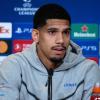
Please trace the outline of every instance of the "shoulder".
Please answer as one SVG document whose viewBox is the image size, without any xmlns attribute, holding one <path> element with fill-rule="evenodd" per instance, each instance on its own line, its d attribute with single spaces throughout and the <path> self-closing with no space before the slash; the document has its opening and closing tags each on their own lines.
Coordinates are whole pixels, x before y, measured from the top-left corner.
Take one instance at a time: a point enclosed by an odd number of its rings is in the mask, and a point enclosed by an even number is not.
<svg viewBox="0 0 100 100">
<path fill-rule="evenodd" d="M 20 71 L 20 65 L 22 61 L 21 60 L 21 55 L 20 57 L 21 53 L 15 53 L 17 54 L 12 54 L 8 56 L 4 59 L 0 65 L 0 69 L 3 70 L 7 70 L 5 69 L 15 71 Z"/>
<path fill-rule="evenodd" d="M 95 61 L 88 59 L 87 58 L 84 62 L 84 66 L 85 64 L 84 69 L 86 68 L 86 74 L 84 75 L 88 78 L 90 78 L 94 80 L 99 80 L 100 82 L 100 69 L 98 65 Z M 88 76 L 89 77 L 87 77 L 87 76 Z"/>
</svg>

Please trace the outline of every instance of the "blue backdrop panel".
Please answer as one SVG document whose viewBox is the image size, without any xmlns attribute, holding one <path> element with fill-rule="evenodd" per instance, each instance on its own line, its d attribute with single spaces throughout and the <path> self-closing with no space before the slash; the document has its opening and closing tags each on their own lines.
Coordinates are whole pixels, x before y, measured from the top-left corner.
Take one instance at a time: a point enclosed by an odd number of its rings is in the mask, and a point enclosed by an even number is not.
<svg viewBox="0 0 100 100">
<path fill-rule="evenodd" d="M 49 3 L 55 3 L 60 5 L 64 7 L 70 13 L 72 21 L 72 24 L 77 24 L 88 25 L 86 26 L 90 25 L 89 28 L 92 24 L 93 26 L 93 30 L 95 25 L 99 26 L 100 22 L 100 18 L 99 7 L 100 1 L 98 0 L 4 0 L 0 1 L 0 38 L 0 43 L 2 43 L 2 41 L 6 43 L 7 47 L 5 53 L 4 51 L 0 51 L 0 57 L 6 56 L 10 54 L 14 53 L 12 48 L 14 47 L 14 41 L 21 41 L 17 43 L 16 42 L 17 47 L 21 47 L 18 45 L 22 44 L 24 45 L 23 49 L 25 47 L 29 47 L 29 44 L 27 43 L 26 42 L 26 40 L 31 40 L 31 36 L 33 25 L 33 21 L 34 15 L 38 8 L 42 5 Z M 83 50 L 83 54 L 87 57 L 90 57 L 98 59 L 100 58 L 99 55 L 99 39 L 100 41 L 99 34 L 100 30 L 99 32 L 100 27 L 97 27 L 96 30 L 98 31 L 95 31 L 97 35 L 97 37 L 91 41 L 91 38 L 88 38 L 88 43 L 86 39 L 85 39 L 82 41 L 81 37 L 79 40 L 74 38 L 72 38 L 75 42 L 79 44 Z M 12 29 L 6 26 L 8 24 L 1 24 L 3 23 L 7 23 L 7 22 L 11 23 Z M 10 38 L 6 37 L 7 35 L 9 36 L 9 31 L 13 32 L 10 35 L 11 36 Z M 0 44 L 1 47 L 0 48 L 3 48 L 4 47 L 3 43 L 2 45 Z M 84 34 L 84 31 L 83 33 L 80 34 Z M 4 38 L 1 37 L 4 36 Z M 80 31 L 79 29 L 78 32 Z M 25 41 L 25 43 L 23 42 L 24 41 Z M 19 49 L 21 48 L 16 48 Z"/>
</svg>

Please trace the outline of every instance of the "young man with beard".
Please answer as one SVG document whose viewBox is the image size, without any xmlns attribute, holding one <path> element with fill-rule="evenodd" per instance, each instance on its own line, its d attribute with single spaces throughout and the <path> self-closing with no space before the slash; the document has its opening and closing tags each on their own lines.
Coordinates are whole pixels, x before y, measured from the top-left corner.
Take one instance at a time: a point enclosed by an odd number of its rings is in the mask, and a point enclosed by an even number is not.
<svg viewBox="0 0 100 100">
<path fill-rule="evenodd" d="M 34 27 L 32 35 L 34 41 L 35 41 L 31 46 L 31 47 L 22 52 L 10 55 L 0 66 L 0 100 L 89 100 L 91 95 L 93 86 L 98 82 L 100 82 L 100 71 L 97 64 L 93 61 L 85 58 L 82 54 L 82 52 L 79 46 L 70 40 L 71 20 L 70 16 L 66 10 L 62 7 L 56 4 L 48 4 L 39 8 L 37 12 L 35 14 L 33 22 L 34 23 Z"/>
</svg>

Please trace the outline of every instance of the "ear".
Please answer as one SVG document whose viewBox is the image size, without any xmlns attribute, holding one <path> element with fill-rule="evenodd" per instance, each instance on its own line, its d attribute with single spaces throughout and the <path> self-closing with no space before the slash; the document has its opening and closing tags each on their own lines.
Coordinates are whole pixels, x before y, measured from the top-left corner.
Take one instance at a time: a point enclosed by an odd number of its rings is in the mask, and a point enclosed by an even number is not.
<svg viewBox="0 0 100 100">
<path fill-rule="evenodd" d="M 33 29 L 32 34 L 32 38 L 34 42 L 38 43 L 39 39 L 39 31 L 37 29 Z"/>
</svg>

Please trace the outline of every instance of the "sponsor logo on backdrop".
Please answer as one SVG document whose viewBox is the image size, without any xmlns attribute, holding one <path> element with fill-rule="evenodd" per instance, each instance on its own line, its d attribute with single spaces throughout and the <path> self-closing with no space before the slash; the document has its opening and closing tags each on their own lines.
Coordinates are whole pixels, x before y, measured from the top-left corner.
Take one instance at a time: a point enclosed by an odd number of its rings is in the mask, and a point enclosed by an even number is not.
<svg viewBox="0 0 100 100">
<path fill-rule="evenodd" d="M 71 38 L 74 39 L 97 39 L 98 37 L 98 25 L 96 24 L 72 24 L 72 29 Z"/>
<path fill-rule="evenodd" d="M 0 38 L 11 38 L 12 36 L 12 24 L 10 23 L 4 22 L 0 22 Z"/>
<path fill-rule="evenodd" d="M 98 41 L 91 41 L 93 42 L 89 41 L 84 41 L 80 40 L 82 41 L 75 41 L 81 48 L 84 55 L 91 56 L 98 56 L 99 54 L 99 45 Z"/>
<path fill-rule="evenodd" d="M 0 41 L 0 53 L 4 53 L 7 52 L 8 48 L 8 44 L 4 41 Z"/>
<path fill-rule="evenodd" d="M 97 51 L 97 47 L 94 45 L 87 45 L 89 46 L 85 45 L 82 45 L 81 48 L 82 50 L 89 51 Z"/>
<path fill-rule="evenodd" d="M 29 48 L 33 41 L 31 40 L 14 40 L 13 43 L 13 53 L 20 52 L 27 48 Z"/>
<path fill-rule="evenodd" d="M 98 56 L 98 49 L 97 45 L 91 44 L 83 44 L 82 46 L 81 44 L 82 51 L 83 49 L 83 54 L 86 55 L 94 55 Z"/>
<path fill-rule="evenodd" d="M 19 27 L 17 27 L 15 31 L 15 33 L 19 34 L 26 33 L 32 33 L 32 28 L 29 28 L 25 27 L 27 28 L 23 27 L 25 28 Z"/>
<path fill-rule="evenodd" d="M 11 49 L 12 45 L 11 40 L 0 40 L 0 55 L 8 55 L 12 53 L 12 47 Z"/>
<path fill-rule="evenodd" d="M 31 35 L 32 33 L 32 24 L 30 23 L 14 23 L 13 30 L 13 38 L 18 39 L 32 39 Z"/>
<path fill-rule="evenodd" d="M 82 45 L 81 46 L 82 51 L 83 49 L 83 54 L 86 55 L 93 55 L 91 56 L 95 55 L 98 56 L 98 47 L 96 45 L 92 44 L 93 45 L 89 44 L 84 44 Z"/>
<path fill-rule="evenodd" d="M 1 63 L 1 62 L 8 56 L 0 56 L 0 65 Z"/>
<path fill-rule="evenodd" d="M 22 2 L 20 6 L 18 3 L 18 5 L 14 7 L 14 12 L 15 12 L 19 15 L 34 15 L 35 13 L 38 9 L 39 8 L 36 8 L 32 7 L 32 0 L 22 0 Z"/>
</svg>

